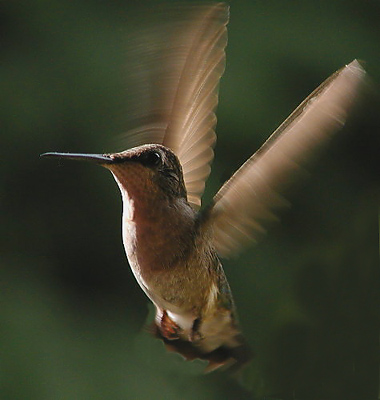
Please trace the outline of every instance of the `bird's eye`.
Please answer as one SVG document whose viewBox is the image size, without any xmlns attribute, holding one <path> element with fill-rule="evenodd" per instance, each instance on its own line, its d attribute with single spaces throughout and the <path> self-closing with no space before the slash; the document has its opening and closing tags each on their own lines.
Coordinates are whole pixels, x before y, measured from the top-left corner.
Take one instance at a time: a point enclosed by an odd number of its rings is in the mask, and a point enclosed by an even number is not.
<svg viewBox="0 0 380 400">
<path fill-rule="evenodd" d="M 150 151 L 152 152 L 147 152 L 143 157 L 143 163 L 148 166 L 156 166 L 160 164 L 161 162 L 161 155 L 159 152 L 155 151 Z"/>
</svg>

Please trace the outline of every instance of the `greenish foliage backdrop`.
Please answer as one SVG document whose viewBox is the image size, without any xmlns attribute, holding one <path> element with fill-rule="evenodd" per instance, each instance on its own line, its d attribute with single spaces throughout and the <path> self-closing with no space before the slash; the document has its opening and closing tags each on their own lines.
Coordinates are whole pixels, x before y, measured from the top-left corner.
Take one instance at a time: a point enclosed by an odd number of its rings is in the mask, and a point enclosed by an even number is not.
<svg viewBox="0 0 380 400">
<path fill-rule="evenodd" d="M 378 221 L 380 156 L 380 104 L 378 92 L 380 79 L 380 3 L 374 0 L 232 1 L 226 72 L 221 83 L 218 117 L 216 157 L 205 197 L 209 200 L 223 181 L 252 153 L 295 106 L 331 73 L 355 58 L 362 59 L 372 81 L 352 119 L 311 171 L 311 178 L 291 194 L 292 208 L 282 215 L 282 220 L 257 247 L 248 249 L 241 257 L 224 263 L 235 297 L 243 330 L 256 355 L 240 382 L 221 374 L 202 375 L 203 363 L 186 363 L 177 355 L 167 353 L 161 344 L 143 331 L 149 311 L 147 300 L 130 272 L 123 251 L 120 234 L 121 199 L 109 172 L 86 164 L 39 160 L 39 154 L 46 151 L 102 152 L 112 150 L 109 139 L 126 129 L 129 99 L 128 54 L 125 50 L 129 35 L 138 27 L 141 4 L 137 1 L 69 0 L 7 0 L 0 2 L 1 59 L 0 70 L 1 159 L 0 186 L 1 241 L 0 298 L 0 399 L 251 399 L 376 399 L 378 395 L 379 357 L 379 296 Z"/>
</svg>

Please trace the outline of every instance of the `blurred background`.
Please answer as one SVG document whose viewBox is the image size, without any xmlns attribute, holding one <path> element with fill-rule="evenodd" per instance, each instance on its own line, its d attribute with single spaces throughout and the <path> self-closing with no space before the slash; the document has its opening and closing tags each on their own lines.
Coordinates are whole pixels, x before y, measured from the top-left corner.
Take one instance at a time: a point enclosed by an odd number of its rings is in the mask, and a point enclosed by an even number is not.
<svg viewBox="0 0 380 400">
<path fill-rule="evenodd" d="M 128 128 L 128 107 L 134 102 L 128 87 L 133 85 L 129 65 L 128 39 L 141 29 L 141 2 L 114 0 L 32 0 L 5 0 L 0 3 L 1 59 L 1 144 L 0 183 L 1 246 L 0 293 L 0 399 L 353 399 L 370 400 L 379 398 L 379 308 L 378 215 L 380 172 L 379 27 L 380 3 L 376 1 L 333 0 L 284 2 L 240 0 L 232 1 L 226 71 L 221 82 L 218 116 L 216 157 L 204 197 L 209 200 L 218 188 L 312 90 L 337 69 L 357 58 L 363 61 L 371 79 L 362 100 L 346 126 L 312 170 L 311 178 L 297 187 L 291 197 L 292 207 L 259 245 L 246 250 L 239 258 L 223 262 L 236 300 L 242 328 L 256 355 L 241 379 L 228 378 L 224 373 L 201 375 L 204 365 L 199 361 L 188 363 L 168 352 L 143 329 L 153 312 L 127 266 L 121 240 L 121 198 L 110 173 L 91 165 L 39 159 L 39 154 L 48 151 L 97 152 L 112 151 L 111 140 Z"/>
</svg>

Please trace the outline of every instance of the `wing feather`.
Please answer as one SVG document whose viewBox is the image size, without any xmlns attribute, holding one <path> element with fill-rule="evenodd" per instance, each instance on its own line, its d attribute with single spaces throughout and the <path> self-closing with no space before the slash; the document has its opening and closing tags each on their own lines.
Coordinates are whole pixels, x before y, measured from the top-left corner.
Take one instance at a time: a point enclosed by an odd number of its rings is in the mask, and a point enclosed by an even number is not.
<svg viewBox="0 0 380 400">
<path fill-rule="evenodd" d="M 219 81 L 224 71 L 225 61 L 225 49 L 227 42 L 227 25 L 229 17 L 229 7 L 224 3 L 203 3 L 205 4 L 172 5 L 165 9 L 161 26 L 139 35 L 139 41 L 135 46 L 136 58 L 135 83 L 139 88 L 135 102 L 135 128 L 124 134 L 124 144 L 130 147 L 150 143 L 159 143 L 172 149 L 180 160 L 183 170 L 184 180 L 188 195 L 188 200 L 195 209 L 199 208 L 206 181 L 210 172 L 210 166 L 214 153 L 216 117 L 214 112 L 218 103 L 218 89 Z"/>
<path fill-rule="evenodd" d="M 187 189 L 189 202 L 195 207 L 199 207 L 201 203 L 200 199 L 203 193 L 206 180 L 210 172 L 210 168 L 201 168 L 209 165 L 213 158 L 213 147 L 216 138 L 214 130 L 216 125 L 216 118 L 214 112 L 218 102 L 218 86 L 220 78 L 224 72 L 225 60 L 225 47 L 227 43 L 227 34 L 226 25 L 228 21 L 228 8 L 223 2 L 208 8 L 198 24 L 194 24 L 192 30 L 188 35 L 186 57 L 180 71 L 178 84 L 170 118 L 170 122 L 163 141 L 164 145 L 171 148 L 177 155 L 182 165 L 185 184 Z"/>
<path fill-rule="evenodd" d="M 283 196 L 293 181 L 307 175 L 307 167 L 316 156 L 321 148 L 327 144 L 335 131 L 344 124 L 351 106 L 354 101 L 366 73 L 358 62 L 355 60 L 335 73 L 318 87 L 280 126 L 254 155 L 245 162 L 242 166 L 222 187 L 214 198 L 213 205 L 207 210 L 208 216 L 206 221 L 212 229 L 215 247 L 221 256 L 227 257 L 236 252 L 246 243 L 251 240 L 256 241 L 260 238 L 270 224 L 277 219 L 278 210 L 290 204 Z"/>
</svg>

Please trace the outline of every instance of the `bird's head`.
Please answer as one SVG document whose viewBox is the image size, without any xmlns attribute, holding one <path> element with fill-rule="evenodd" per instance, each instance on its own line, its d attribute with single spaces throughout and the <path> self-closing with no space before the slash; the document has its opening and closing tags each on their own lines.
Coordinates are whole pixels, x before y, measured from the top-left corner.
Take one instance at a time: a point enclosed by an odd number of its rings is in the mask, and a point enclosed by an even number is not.
<svg viewBox="0 0 380 400">
<path fill-rule="evenodd" d="M 75 160 L 83 160 L 93 162 L 102 166 L 110 170 L 114 176 L 118 184 L 123 195 L 126 194 L 135 201 L 142 201 L 159 198 L 166 198 L 169 202 L 176 199 L 181 198 L 186 199 L 186 190 L 183 177 L 182 168 L 177 156 L 167 147 L 157 144 L 147 144 L 118 153 L 104 154 L 57 153 L 45 153 L 41 155 L 44 157 L 54 157 Z"/>
</svg>

